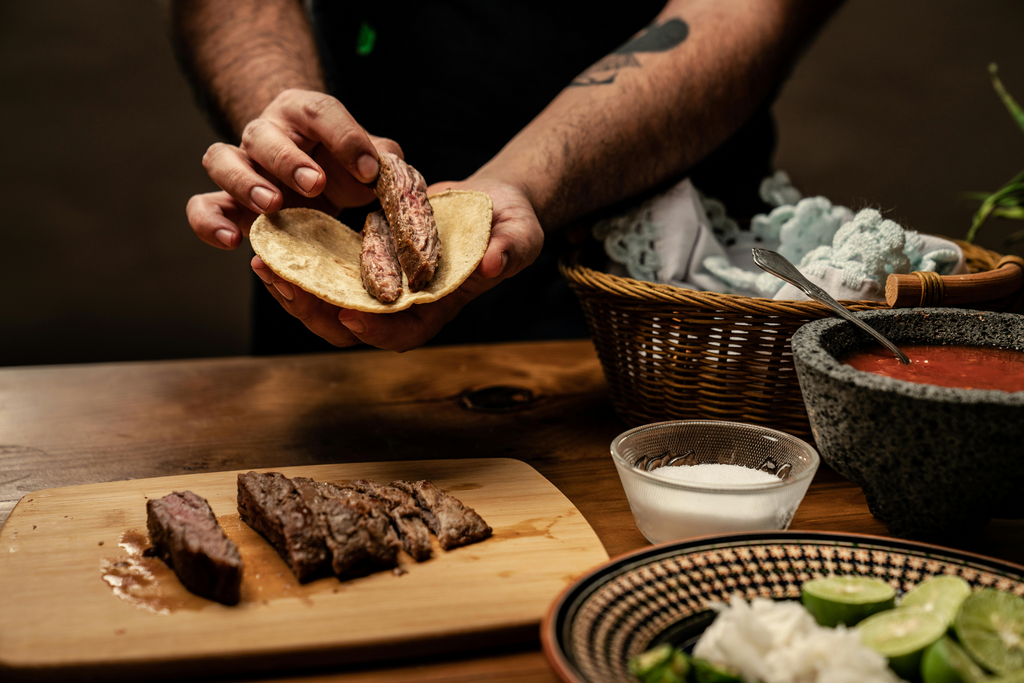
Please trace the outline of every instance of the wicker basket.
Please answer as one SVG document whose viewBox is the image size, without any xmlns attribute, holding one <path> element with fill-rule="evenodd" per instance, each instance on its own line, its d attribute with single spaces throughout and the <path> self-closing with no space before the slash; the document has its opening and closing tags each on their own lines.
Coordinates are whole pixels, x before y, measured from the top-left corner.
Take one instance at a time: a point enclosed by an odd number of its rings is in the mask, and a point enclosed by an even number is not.
<svg viewBox="0 0 1024 683">
<path fill-rule="evenodd" d="M 629 426 L 671 419 L 719 419 L 761 424 L 810 440 L 811 433 L 788 343 L 793 333 L 806 322 L 833 315 L 827 307 L 814 301 L 782 301 L 684 289 L 668 285 L 643 282 L 596 271 L 584 265 L 581 251 L 561 260 L 560 269 L 579 298 L 601 361 L 616 412 Z M 995 269 L 1001 255 L 960 241 L 970 273 Z M 843 304 L 855 311 L 889 308 L 885 302 L 847 301 Z"/>
</svg>

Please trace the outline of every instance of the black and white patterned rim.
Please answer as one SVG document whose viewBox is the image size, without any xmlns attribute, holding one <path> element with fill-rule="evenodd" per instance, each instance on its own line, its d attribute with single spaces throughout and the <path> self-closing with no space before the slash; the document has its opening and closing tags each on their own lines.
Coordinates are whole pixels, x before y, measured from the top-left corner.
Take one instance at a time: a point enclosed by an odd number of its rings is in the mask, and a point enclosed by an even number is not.
<svg viewBox="0 0 1024 683">
<path fill-rule="evenodd" d="M 875 536 L 823 532 L 774 531 L 707 537 L 655 546 L 622 556 L 588 573 L 568 588 L 555 602 L 541 630 L 545 652 L 556 671 L 566 682 L 607 683 L 633 680 L 626 668 L 629 658 L 642 652 L 674 625 L 707 611 L 712 603 L 728 602 L 732 596 L 798 599 L 803 581 L 833 575 L 871 576 L 887 581 L 901 593 L 927 578 L 942 574 L 961 576 L 976 589 L 990 587 L 1024 596 L 1024 567 L 948 548 Z"/>
</svg>

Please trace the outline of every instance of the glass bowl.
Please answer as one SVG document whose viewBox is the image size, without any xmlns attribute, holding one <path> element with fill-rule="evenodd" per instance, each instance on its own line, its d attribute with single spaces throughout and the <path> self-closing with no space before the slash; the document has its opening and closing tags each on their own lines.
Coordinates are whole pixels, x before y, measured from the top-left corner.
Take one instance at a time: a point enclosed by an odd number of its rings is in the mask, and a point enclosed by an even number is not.
<svg viewBox="0 0 1024 683">
<path fill-rule="evenodd" d="M 750 424 L 705 420 L 657 422 L 621 433 L 611 444 L 611 453 L 638 528 L 649 541 L 656 543 L 710 534 L 759 530 L 780 530 L 788 527 L 819 465 L 819 455 L 809 444 L 786 433 Z M 664 475 L 668 468 L 688 467 L 706 464 L 734 465 L 774 475 L 764 483 L 736 483 L 737 479 L 759 478 L 756 473 L 721 471 L 714 481 L 681 481 Z"/>
</svg>

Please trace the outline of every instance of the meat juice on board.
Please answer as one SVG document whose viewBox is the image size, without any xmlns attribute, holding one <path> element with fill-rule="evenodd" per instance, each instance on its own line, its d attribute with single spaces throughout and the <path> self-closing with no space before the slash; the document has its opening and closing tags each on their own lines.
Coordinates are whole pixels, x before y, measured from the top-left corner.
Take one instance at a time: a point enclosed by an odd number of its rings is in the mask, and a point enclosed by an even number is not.
<svg viewBox="0 0 1024 683">
<path fill-rule="evenodd" d="M 855 351 L 841 358 L 842 362 L 859 370 L 911 382 L 954 388 L 999 390 L 1007 392 L 1024 391 L 1024 352 L 999 347 L 944 345 L 900 345 L 901 349 L 912 361 L 906 366 L 880 345 Z"/>
</svg>

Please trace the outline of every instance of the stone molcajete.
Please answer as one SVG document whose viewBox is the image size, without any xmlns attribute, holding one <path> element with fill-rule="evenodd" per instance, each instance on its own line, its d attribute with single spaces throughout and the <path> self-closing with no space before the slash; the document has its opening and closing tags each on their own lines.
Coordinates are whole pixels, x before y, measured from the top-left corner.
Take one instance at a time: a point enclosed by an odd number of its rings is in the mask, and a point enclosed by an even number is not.
<svg viewBox="0 0 1024 683">
<path fill-rule="evenodd" d="M 939 540 L 978 530 L 993 516 L 1024 517 L 1024 501 L 1020 493 L 1024 484 L 1024 393 L 950 388 L 906 382 L 853 369 L 837 359 L 874 342 L 847 321 L 831 318 L 806 324 L 791 338 L 794 360 L 815 440 L 823 460 L 832 468 L 863 488 L 871 512 L 886 523 L 891 533 L 902 537 Z M 1024 316 L 957 309 L 899 309 L 859 313 L 860 317 L 896 343 L 991 346 L 1024 350 Z"/>
</svg>

